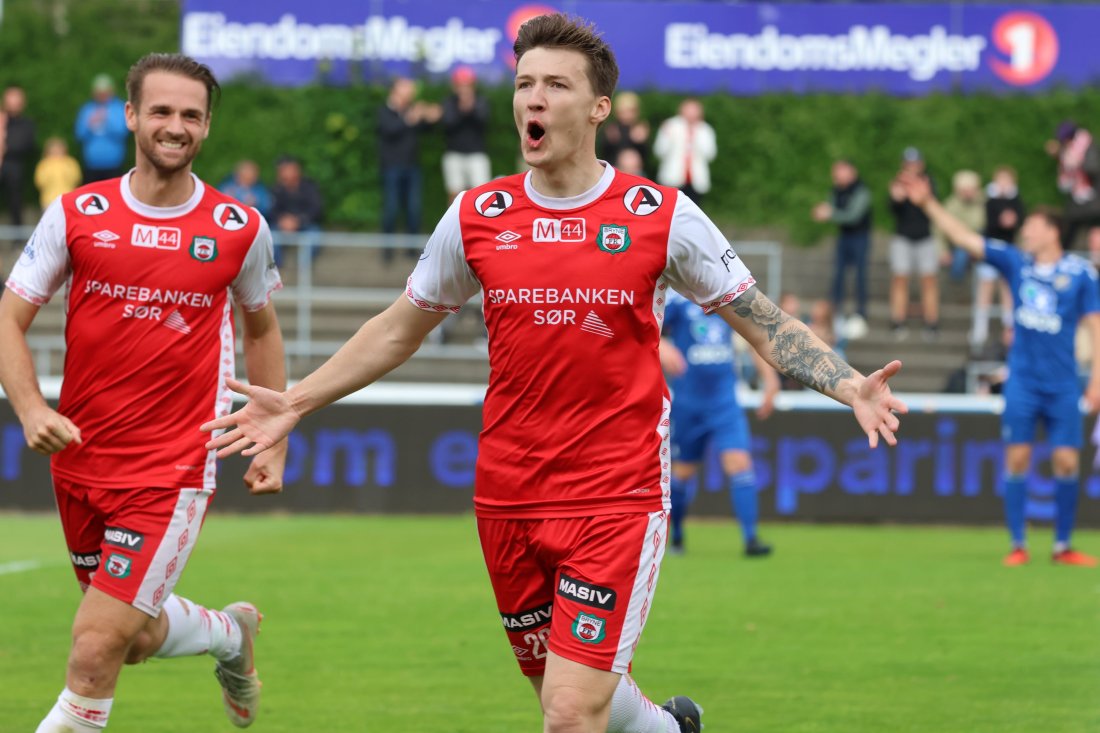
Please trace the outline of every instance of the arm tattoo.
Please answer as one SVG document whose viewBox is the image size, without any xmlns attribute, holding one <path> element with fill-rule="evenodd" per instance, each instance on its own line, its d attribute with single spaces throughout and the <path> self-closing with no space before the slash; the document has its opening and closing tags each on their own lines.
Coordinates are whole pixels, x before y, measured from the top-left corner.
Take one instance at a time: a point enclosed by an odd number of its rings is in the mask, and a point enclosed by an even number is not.
<svg viewBox="0 0 1100 733">
<path fill-rule="evenodd" d="M 803 384 L 818 391 L 835 390 L 840 381 L 854 377 L 854 373 L 851 367 L 828 348 L 820 348 L 810 337 L 808 332 L 800 328 L 786 329 L 775 338 L 772 353 L 777 366 L 781 371 Z"/>
<path fill-rule="evenodd" d="M 768 341 L 774 341 L 779 327 L 791 318 L 780 309 L 753 285 L 739 298 L 732 305 L 736 314 L 766 329 L 768 336 Z"/>
<path fill-rule="evenodd" d="M 753 285 L 731 305 L 738 316 L 749 321 L 766 332 L 775 366 L 784 374 L 817 391 L 835 390 L 840 382 L 854 376 L 853 369 L 830 349 L 821 347 L 806 328 L 780 309 Z"/>
</svg>

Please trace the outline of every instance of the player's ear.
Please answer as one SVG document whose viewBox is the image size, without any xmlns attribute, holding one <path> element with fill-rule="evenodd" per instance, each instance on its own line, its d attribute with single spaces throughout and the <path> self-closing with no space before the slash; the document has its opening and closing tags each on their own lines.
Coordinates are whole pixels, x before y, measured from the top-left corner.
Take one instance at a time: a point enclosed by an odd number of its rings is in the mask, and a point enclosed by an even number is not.
<svg viewBox="0 0 1100 733">
<path fill-rule="evenodd" d="M 591 115 L 594 122 L 598 125 L 602 124 L 609 116 L 612 108 L 612 104 L 610 98 L 606 96 L 601 96 L 597 98 Z"/>
<path fill-rule="evenodd" d="M 124 110 L 127 128 L 131 132 L 136 132 L 137 126 L 137 110 L 129 100 L 125 104 Z"/>
</svg>

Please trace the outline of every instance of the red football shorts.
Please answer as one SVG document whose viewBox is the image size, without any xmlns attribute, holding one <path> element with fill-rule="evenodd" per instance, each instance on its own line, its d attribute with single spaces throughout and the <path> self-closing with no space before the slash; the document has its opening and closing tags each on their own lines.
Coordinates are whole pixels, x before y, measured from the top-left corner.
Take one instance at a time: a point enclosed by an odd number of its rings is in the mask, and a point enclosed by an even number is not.
<svg viewBox="0 0 1100 733">
<path fill-rule="evenodd" d="M 162 605 L 177 583 L 198 537 L 213 491 L 209 489 L 108 489 L 87 487 L 54 478 L 54 490 L 64 534 L 77 578 L 83 591 L 91 586 L 154 617 L 159 615 Z"/>
<path fill-rule="evenodd" d="M 477 519 L 479 536 L 499 611 L 514 654 L 525 676 L 544 675 L 547 649 L 567 659 L 598 669 L 626 674 L 650 608 L 664 551 L 668 514 L 662 511 L 559 519 Z"/>
</svg>

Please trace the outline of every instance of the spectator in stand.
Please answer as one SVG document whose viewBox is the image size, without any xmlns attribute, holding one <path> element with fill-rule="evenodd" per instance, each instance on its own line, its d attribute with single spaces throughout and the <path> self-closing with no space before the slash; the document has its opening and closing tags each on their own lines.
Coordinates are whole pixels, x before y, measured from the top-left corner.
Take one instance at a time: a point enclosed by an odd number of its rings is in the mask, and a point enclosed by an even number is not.
<svg viewBox="0 0 1100 733">
<path fill-rule="evenodd" d="M 265 218 L 269 218 L 273 205 L 273 195 L 260 179 L 260 167 L 255 161 L 245 159 L 238 162 L 232 175 L 225 179 L 219 187 L 219 190 L 245 204 L 258 210 Z"/>
<path fill-rule="evenodd" d="M 908 147 L 903 152 L 901 169 L 889 186 L 891 210 L 895 219 L 895 234 L 890 245 L 890 264 L 892 275 L 890 299 L 891 327 L 895 340 L 901 341 L 908 337 L 907 321 L 910 301 L 910 279 L 915 270 L 919 276 L 925 341 L 938 340 L 939 318 L 939 285 L 938 281 L 939 257 L 928 216 L 909 201 L 900 177 L 906 174 L 928 179 L 924 158 L 916 147 Z"/>
<path fill-rule="evenodd" d="M 475 72 L 468 67 L 459 65 L 451 75 L 452 92 L 443 103 L 441 119 L 445 137 L 445 150 L 442 160 L 444 180 L 450 203 L 461 192 L 489 181 L 492 177 L 490 159 L 487 150 L 486 133 L 490 119 L 490 108 L 488 99 L 477 91 Z"/>
<path fill-rule="evenodd" d="M 52 137 L 45 140 L 44 155 L 35 168 L 34 180 L 40 194 L 40 202 L 43 212 L 58 197 L 75 189 L 81 184 L 81 171 L 78 161 L 69 155 L 67 143 L 61 137 Z"/>
<path fill-rule="evenodd" d="M 30 168 L 35 152 L 35 126 L 32 120 L 25 116 L 26 98 L 24 90 L 18 86 L 11 86 L 4 90 L 0 112 L 0 186 L 13 226 L 21 226 L 23 222 L 24 193 Z"/>
<path fill-rule="evenodd" d="M 858 170 L 850 161 L 842 159 L 834 162 L 831 173 L 834 186 L 830 200 L 818 203 L 812 211 L 813 220 L 820 222 L 832 222 L 838 225 L 837 251 L 832 293 L 832 300 L 837 318 L 844 321 L 841 329 L 847 338 L 860 339 L 867 335 L 867 269 L 872 223 L 872 199 L 870 191 L 860 178 Z M 846 271 L 854 269 L 856 304 L 855 312 L 845 319 L 845 285 Z"/>
<path fill-rule="evenodd" d="M 383 208 L 382 225 L 384 234 L 396 233 L 398 215 L 403 208 L 406 216 L 406 228 L 409 233 L 420 232 L 422 197 L 421 170 L 419 160 L 419 135 L 441 120 L 443 111 L 440 105 L 416 101 L 417 90 L 415 82 L 407 78 L 399 78 L 394 81 L 386 102 L 378 112 L 376 124 L 383 189 Z M 394 250 L 388 247 L 383 254 L 387 262 L 393 259 Z M 409 249 L 410 256 L 418 256 L 418 251 Z"/>
<path fill-rule="evenodd" d="M 1016 172 L 1012 167 L 1002 166 L 995 169 L 992 180 L 986 189 L 986 215 L 985 237 L 1014 244 L 1027 211 L 1018 193 Z M 1003 327 L 1001 343 L 1006 348 L 1011 344 L 1013 332 L 1013 300 L 1009 285 L 991 265 L 981 261 L 975 268 L 977 284 L 973 314 L 973 322 L 970 338 L 972 352 L 978 355 L 982 352 L 988 339 L 988 325 L 994 290 L 999 293 L 999 307 Z"/>
<path fill-rule="evenodd" d="M 92 86 L 92 99 L 85 103 L 78 112 L 75 128 L 75 136 L 82 146 L 83 179 L 86 183 L 118 177 L 124 174 L 124 164 L 128 149 L 129 133 L 126 123 L 124 102 L 115 95 L 114 83 L 108 74 L 99 74 L 94 78 Z"/>
<path fill-rule="evenodd" d="M 285 154 L 276 163 L 276 183 L 272 191 L 273 202 L 271 212 L 271 218 L 277 232 L 292 234 L 299 233 L 305 235 L 300 245 L 309 249 L 311 260 L 315 260 L 320 250 L 316 235 L 320 233 L 323 216 L 323 201 L 319 187 L 312 179 L 302 174 L 300 160 Z M 275 249 L 276 264 L 282 264 L 281 247 L 277 245 Z"/>
<path fill-rule="evenodd" d="M 975 231 L 984 231 L 986 224 L 986 209 L 980 174 L 970 170 L 960 170 L 955 173 L 952 180 L 952 193 L 943 203 L 945 209 Z M 933 231 L 940 253 L 941 261 L 950 263 L 950 276 L 952 280 L 961 281 L 966 275 L 971 256 L 964 250 L 953 246 L 938 228 Z"/>
<path fill-rule="evenodd" d="M 660 162 L 657 181 L 663 185 L 677 188 L 683 192 L 693 201 L 698 204 L 711 187 L 709 164 L 716 156 L 717 150 L 715 130 L 704 120 L 704 110 L 700 100 L 689 97 L 681 102 L 678 115 L 667 120 L 659 127 L 654 144 L 654 153 Z"/>
<path fill-rule="evenodd" d="M 641 160 L 641 167 L 643 171 L 648 167 L 648 143 L 651 131 L 648 123 L 640 117 L 640 100 L 637 94 L 625 90 L 616 95 L 613 107 L 614 118 L 606 122 L 601 129 L 601 137 L 599 145 L 600 158 L 611 163 L 618 161 L 624 149 L 636 151 Z"/>
<path fill-rule="evenodd" d="M 1100 225 L 1100 198 L 1097 191 L 1097 183 L 1100 179 L 1100 151 L 1095 144 L 1089 131 L 1070 120 L 1064 120 L 1056 130 L 1055 139 L 1047 142 L 1046 151 L 1056 158 L 1058 163 L 1058 187 L 1067 197 L 1063 217 L 1065 229 L 1063 240 L 1067 248 L 1074 248 L 1079 230 Z"/>
<path fill-rule="evenodd" d="M 624 173 L 645 177 L 644 164 L 642 155 L 635 148 L 629 147 L 620 150 L 614 162 L 614 167 L 618 170 Z"/>
</svg>

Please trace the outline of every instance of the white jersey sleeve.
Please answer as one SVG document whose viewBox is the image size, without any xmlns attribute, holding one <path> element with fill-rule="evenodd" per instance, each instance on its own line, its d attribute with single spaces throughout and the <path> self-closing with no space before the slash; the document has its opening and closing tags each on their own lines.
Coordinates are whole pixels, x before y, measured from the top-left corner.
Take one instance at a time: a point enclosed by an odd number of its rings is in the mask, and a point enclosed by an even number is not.
<svg viewBox="0 0 1100 733">
<path fill-rule="evenodd" d="M 408 281 L 406 296 L 417 308 L 438 312 L 448 311 L 457 312 L 462 304 L 481 291 L 481 285 L 466 260 L 459 212 L 465 193 L 459 194 L 438 223 Z"/>
<path fill-rule="evenodd" d="M 257 211 L 260 223 L 255 237 L 244 260 L 240 271 L 232 284 L 233 297 L 246 311 L 253 312 L 264 308 L 270 301 L 272 293 L 282 287 L 280 275 L 274 260 L 272 237 L 268 223 Z"/>
<path fill-rule="evenodd" d="M 66 239 L 66 217 L 59 197 L 47 208 L 13 268 L 6 283 L 7 288 L 25 300 L 35 305 L 45 305 L 71 275 L 71 265 L 69 251 Z"/>
<path fill-rule="evenodd" d="M 734 300 L 754 284 L 755 280 L 744 263 L 731 248 L 726 238 L 693 201 L 682 193 L 678 193 L 669 233 L 668 260 L 664 274 L 672 288 L 702 307 L 709 313 Z"/>
</svg>

